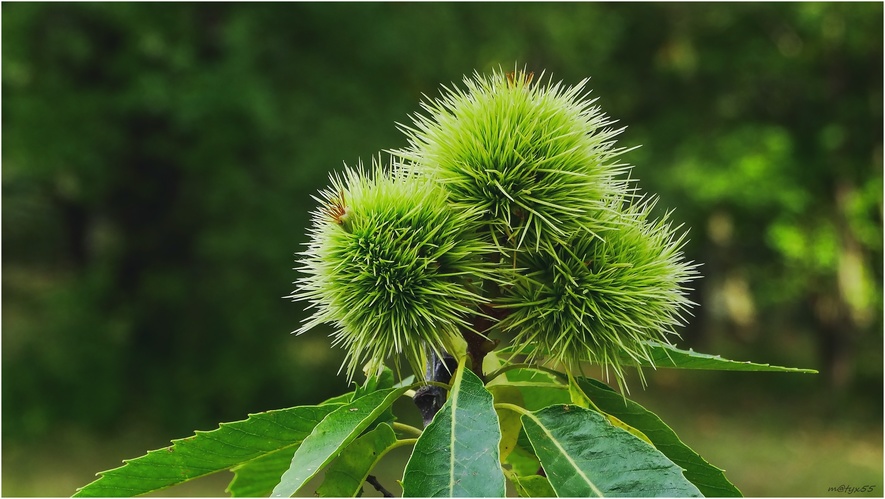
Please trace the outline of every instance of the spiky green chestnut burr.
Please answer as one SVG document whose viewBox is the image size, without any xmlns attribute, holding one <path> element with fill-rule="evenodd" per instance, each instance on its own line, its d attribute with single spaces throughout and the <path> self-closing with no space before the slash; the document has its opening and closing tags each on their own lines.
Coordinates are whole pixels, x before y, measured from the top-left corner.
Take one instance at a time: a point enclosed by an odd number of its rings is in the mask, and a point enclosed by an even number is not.
<svg viewBox="0 0 885 499">
<path fill-rule="evenodd" d="M 345 170 L 344 174 L 332 176 L 330 187 L 320 193 L 319 206 L 312 214 L 309 243 L 300 260 L 303 276 L 298 280 L 294 298 L 308 301 L 313 313 L 297 332 L 302 333 L 321 323 L 334 325 L 333 345 L 339 345 L 347 352 L 344 364 L 349 380 L 366 361 L 378 365 L 392 355 L 398 364 L 398 354 L 404 355 L 417 376 L 424 372 L 425 346 L 438 354 L 453 350 L 462 328 L 470 328 L 469 318 L 484 300 L 481 294 L 481 280 L 488 272 L 480 258 L 492 248 L 467 231 L 475 225 L 476 210 L 449 210 L 445 192 L 436 185 L 396 168 L 387 173 L 375 165 L 371 176 L 361 168 Z"/>
<path fill-rule="evenodd" d="M 624 182 L 617 179 L 626 169 L 614 159 L 625 150 L 615 148 L 613 138 L 620 132 L 587 95 L 584 89 L 587 79 L 572 87 L 538 78 L 524 72 L 505 73 L 500 70 L 487 77 L 479 75 L 464 80 L 465 88 L 444 88 L 441 98 L 421 104 L 428 115 L 414 115 L 414 125 L 401 127 L 408 137 L 410 146 L 392 153 L 411 162 L 419 171 L 441 182 L 449 192 L 454 208 L 463 210 L 480 208 L 487 231 L 500 249 L 520 248 L 525 245 L 536 248 L 562 243 L 578 231 L 595 232 L 598 228 L 599 211 L 606 208 L 605 199 L 625 189 Z"/>
<path fill-rule="evenodd" d="M 570 371 L 579 370 L 581 361 L 589 361 L 612 369 L 619 384 L 624 380 L 623 366 L 650 360 L 649 341 L 669 342 L 668 336 L 675 334 L 674 327 L 683 324 L 683 315 L 693 304 L 687 296 L 686 284 L 697 276 L 696 265 L 685 260 L 681 251 L 686 236 L 668 223 L 667 216 L 655 221 L 648 218 L 655 201 L 641 201 L 629 207 L 623 199 L 615 199 L 612 208 L 620 213 L 609 221 L 609 229 L 599 233 L 598 237 L 580 232 L 565 244 L 542 251 L 520 253 L 516 264 L 525 269 L 524 275 L 507 288 L 498 305 L 509 313 L 497 326 L 510 335 L 517 351 L 532 347 L 531 357 L 544 358 L 561 363 Z"/>
</svg>

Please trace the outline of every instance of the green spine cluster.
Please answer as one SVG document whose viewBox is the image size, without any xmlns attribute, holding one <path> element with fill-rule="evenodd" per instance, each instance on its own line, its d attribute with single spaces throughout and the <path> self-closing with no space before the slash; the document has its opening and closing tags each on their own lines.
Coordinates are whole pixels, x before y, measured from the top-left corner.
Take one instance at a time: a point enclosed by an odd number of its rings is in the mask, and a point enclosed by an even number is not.
<svg viewBox="0 0 885 499">
<path fill-rule="evenodd" d="M 462 328 L 471 328 L 470 317 L 484 300 L 479 291 L 488 269 L 482 258 L 491 248 L 469 232 L 476 210 L 451 210 L 447 204 L 445 192 L 432 182 L 427 182 L 394 166 L 386 172 L 377 162 L 370 175 L 361 168 L 347 169 L 342 176 L 332 175 L 330 187 L 320 192 L 319 207 L 313 212 L 309 246 L 302 254 L 300 288 L 294 296 L 307 301 L 315 311 L 297 333 L 302 333 L 321 323 L 332 323 L 335 327 L 333 344 L 342 346 L 347 352 L 346 362 L 348 378 L 352 378 L 358 367 L 368 362 L 376 365 L 393 354 L 403 354 L 415 372 L 422 372 L 426 346 L 438 354 L 453 348 Z"/>
<path fill-rule="evenodd" d="M 615 147 L 614 137 L 623 130 L 610 128 L 615 123 L 605 116 L 584 91 L 586 80 L 571 88 L 560 83 L 534 84 L 534 78 L 524 71 L 465 79 L 466 89 L 446 89 L 440 99 L 422 104 L 429 116 L 415 115 L 413 127 L 402 127 L 409 139 L 410 147 L 393 153 L 411 162 L 418 171 L 442 182 L 450 193 L 454 209 L 480 208 L 491 237 L 500 248 L 521 248 L 526 242 L 537 250 L 544 244 L 561 244 L 575 232 L 599 230 L 600 212 L 605 210 L 608 196 L 626 191 L 626 184 L 621 178 L 627 167 L 613 160 L 625 150 Z"/>
<path fill-rule="evenodd" d="M 686 236 L 667 221 L 649 219 L 655 201 L 638 195 L 625 165 L 616 160 L 625 150 L 614 145 L 617 130 L 584 91 L 586 80 L 570 87 L 521 71 L 465 78 L 465 88 L 444 89 L 440 98 L 421 104 L 428 115 L 415 115 L 412 126 L 402 126 L 410 145 L 395 152 L 391 171 L 348 169 L 343 177 L 333 176 L 331 188 L 321 192 L 301 270 L 304 274 L 293 297 L 309 301 L 314 311 L 299 333 L 325 322 L 335 326 L 334 341 L 348 352 L 345 364 L 349 378 L 363 362 L 378 364 L 390 356 L 404 355 L 417 375 L 424 372 L 425 351 L 452 352 L 466 330 L 499 338 L 519 352 L 530 348 L 529 361 L 555 362 L 576 371 L 585 360 L 611 368 L 620 384 L 624 366 L 650 360 L 649 342 L 668 342 L 690 307 L 686 284 L 697 276 L 696 265 L 685 261 L 681 251 Z"/>
<path fill-rule="evenodd" d="M 686 283 L 697 277 L 696 265 L 684 260 L 680 250 L 685 237 L 664 218 L 654 221 L 647 219 L 655 201 L 649 200 L 625 206 L 615 219 L 609 220 L 610 228 L 595 237 L 579 232 L 564 245 L 546 247 L 543 251 L 520 252 L 516 263 L 524 271 L 505 287 L 497 305 L 508 312 L 496 327 L 511 336 L 513 344 L 531 346 L 530 359 L 539 357 L 560 363 L 571 371 L 579 370 L 582 360 L 612 368 L 619 383 L 624 377 L 623 364 L 653 363 L 650 353 L 650 341 L 669 343 L 668 335 L 684 322 L 683 315 L 693 303 L 688 299 Z"/>
</svg>

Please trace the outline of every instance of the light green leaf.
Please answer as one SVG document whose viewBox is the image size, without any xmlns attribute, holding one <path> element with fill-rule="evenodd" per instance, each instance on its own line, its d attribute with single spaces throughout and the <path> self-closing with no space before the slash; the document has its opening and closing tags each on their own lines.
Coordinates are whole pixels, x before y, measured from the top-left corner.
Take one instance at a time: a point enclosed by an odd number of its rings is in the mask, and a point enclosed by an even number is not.
<svg viewBox="0 0 885 499">
<path fill-rule="evenodd" d="M 348 404 L 342 405 L 323 419 L 304 440 L 293 456 L 290 465 L 271 494 L 274 497 L 290 497 L 332 460 L 339 451 L 351 442 L 397 399 L 406 391 L 407 387 L 381 390 L 368 394 Z"/>
<path fill-rule="evenodd" d="M 466 363 L 462 360 L 453 380 L 448 399 L 418 440 L 403 477 L 403 496 L 408 497 L 502 497 L 505 493 L 505 481 L 499 458 L 499 444 L 501 437 L 498 420 L 493 404 L 493 398 L 476 375 L 464 367 Z"/>
<path fill-rule="evenodd" d="M 700 491 L 683 476 L 681 469 L 655 448 L 621 429 L 612 426 L 602 414 L 573 405 L 557 405 L 532 413 L 523 413 L 524 427 L 541 462 L 552 487 L 560 497 L 622 496 L 657 497 L 700 497 Z"/>
<path fill-rule="evenodd" d="M 509 402 L 532 411 L 557 404 L 566 404 L 570 402 L 569 386 L 562 383 L 554 376 L 547 372 L 528 368 L 519 368 L 507 371 L 503 376 L 499 376 L 489 384 L 489 389 L 495 394 L 497 403 Z M 508 454 L 503 457 L 505 464 L 509 465 L 511 473 L 523 477 L 531 476 L 537 474 L 540 464 L 522 427 L 522 421 L 519 414 L 505 409 L 499 410 L 502 432 L 502 441 L 512 439 L 510 423 L 505 425 L 505 416 L 508 412 L 517 418 L 519 426 L 516 430 L 516 444 L 514 449 Z M 515 388 L 521 393 L 523 400 L 514 402 L 498 398 L 497 390 L 502 387 Z"/>
<path fill-rule="evenodd" d="M 322 485 L 317 489 L 316 494 L 321 497 L 356 497 L 362 490 L 363 484 L 371 470 L 380 459 L 390 450 L 397 446 L 396 435 L 389 424 L 381 423 L 373 430 L 359 437 L 343 450 L 339 456 L 329 465 Z"/>
<path fill-rule="evenodd" d="M 74 497 L 132 496 L 159 490 L 248 462 L 277 455 L 290 456 L 321 420 L 340 405 L 326 404 L 318 406 L 303 406 L 271 411 L 250 415 L 246 420 L 229 423 L 222 423 L 218 429 L 207 432 L 198 431 L 194 436 L 172 442 L 173 446 L 151 451 L 136 459 L 124 461 L 124 466 L 100 473 L 100 478 L 78 490 Z"/>
<path fill-rule="evenodd" d="M 415 376 L 413 375 L 409 375 L 401 380 L 401 381 L 393 385 L 392 388 L 397 388 L 406 387 L 411 385 L 415 383 Z"/>
<path fill-rule="evenodd" d="M 725 359 L 718 355 L 712 355 L 694 352 L 693 350 L 682 350 L 672 346 L 656 342 L 649 342 L 652 362 L 644 361 L 639 366 L 646 367 L 692 369 L 707 370 L 788 372 L 817 374 L 818 370 L 775 366 L 745 361 L 736 361 Z"/>
<path fill-rule="evenodd" d="M 537 475 L 521 476 L 511 473 L 510 477 L 520 497 L 534 497 L 538 498 L 553 497 L 558 497 L 551 486 L 547 477 Z"/>
<path fill-rule="evenodd" d="M 571 373 L 569 373 L 568 378 L 569 382 L 568 387 L 569 394 L 572 404 L 588 409 L 593 405 L 585 393 L 584 394 L 577 382 Z"/>
<path fill-rule="evenodd" d="M 377 376 L 368 376 L 363 385 L 356 388 L 352 395 L 351 402 L 367 394 L 381 389 L 385 389 L 393 387 L 395 381 L 393 373 L 391 369 L 385 366 Z"/>
<path fill-rule="evenodd" d="M 505 373 L 507 385 L 516 387 L 523 395 L 525 403 L 524 407 L 531 411 L 538 410 L 551 405 L 560 404 L 566 404 L 570 402 L 569 386 L 560 382 L 552 375 L 542 371 L 527 368 L 511 370 Z"/>
<path fill-rule="evenodd" d="M 482 366 L 482 372 L 485 377 L 505 365 L 508 362 L 501 358 L 497 355 L 496 350 L 488 353 L 483 357 Z M 487 385 L 488 386 L 494 384 L 496 380 L 492 379 Z"/>
<path fill-rule="evenodd" d="M 502 436 L 499 446 L 500 460 L 504 462 L 516 446 L 520 432 L 522 429 L 522 423 L 519 414 L 509 410 L 503 409 L 496 409 Z M 507 403 L 522 406 L 524 405 L 522 393 L 515 387 L 503 384 L 489 386 L 488 389 L 493 395 L 494 403 Z"/>
<path fill-rule="evenodd" d="M 510 467 L 510 471 L 519 476 L 529 476 L 537 474 L 540 468 L 540 462 L 535 454 L 530 442 L 525 434 L 524 430 L 520 432 L 516 447 L 507 457 L 505 461 Z"/>
<path fill-rule="evenodd" d="M 637 403 L 626 399 L 606 385 L 596 380 L 585 378 L 579 378 L 580 385 L 583 390 L 601 410 L 613 415 L 633 427 L 641 431 L 650 439 L 654 446 L 672 461 L 684 469 L 684 475 L 690 481 L 707 497 L 740 497 L 741 493 L 724 475 L 722 470 L 710 464 L 681 441 L 678 437 L 660 418 Z"/>
<path fill-rule="evenodd" d="M 332 397 L 317 405 L 340 404 L 348 403 L 353 400 L 354 392 L 348 392 L 343 394 Z"/>
</svg>

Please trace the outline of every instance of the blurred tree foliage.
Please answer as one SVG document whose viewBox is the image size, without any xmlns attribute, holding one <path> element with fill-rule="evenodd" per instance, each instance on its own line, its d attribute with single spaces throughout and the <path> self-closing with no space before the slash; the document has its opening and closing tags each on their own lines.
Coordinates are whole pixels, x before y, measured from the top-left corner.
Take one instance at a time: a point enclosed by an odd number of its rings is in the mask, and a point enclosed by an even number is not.
<svg viewBox="0 0 885 499">
<path fill-rule="evenodd" d="M 644 146 L 628 155 L 644 190 L 662 194 L 661 207 L 677 207 L 676 218 L 693 228 L 689 257 L 705 263 L 696 298 L 703 304 L 685 335 L 692 345 L 717 340 L 773 352 L 753 358 L 820 368 L 836 386 L 847 386 L 860 375 L 881 382 L 882 278 L 882 37 L 882 3 L 694 4 L 14 4 L 3 5 L 3 285 L 3 438 L 36 435 L 59 423 L 103 429 L 134 418 L 181 432 L 266 409 L 314 401 L 340 391 L 342 379 L 334 377 L 339 357 L 320 332 L 297 340 L 288 335 L 301 317 L 300 307 L 280 298 L 291 291 L 293 252 L 300 250 L 314 191 L 325 185 L 328 171 L 404 143 L 393 122 L 406 122 L 422 95 L 467 73 L 518 63 L 574 84 L 587 74 L 604 110 L 630 127 L 619 143 Z"/>
</svg>

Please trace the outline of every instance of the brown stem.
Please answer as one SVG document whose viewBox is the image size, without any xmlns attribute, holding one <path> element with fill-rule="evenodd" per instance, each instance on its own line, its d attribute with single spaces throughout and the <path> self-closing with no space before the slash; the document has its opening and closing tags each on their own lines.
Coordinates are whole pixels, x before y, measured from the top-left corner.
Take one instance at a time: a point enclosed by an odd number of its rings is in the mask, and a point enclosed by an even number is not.
<svg viewBox="0 0 885 499">
<path fill-rule="evenodd" d="M 499 342 L 489 339 L 476 331 L 487 332 L 493 324 L 493 320 L 486 316 L 493 316 L 498 312 L 490 307 L 484 307 L 483 312 L 485 316 L 476 315 L 472 330 L 463 329 L 462 333 L 467 343 L 467 352 L 473 372 L 484 381 L 482 370 L 482 364 L 484 357 L 496 347 Z M 421 413 L 424 427 L 427 427 L 444 404 L 446 400 L 446 391 L 440 387 L 427 385 L 418 389 L 413 397 L 413 401 Z M 447 353 L 443 353 L 442 359 L 432 350 L 428 348 L 428 363 L 426 377 L 427 381 L 436 381 L 448 384 L 453 374 L 458 367 L 457 360 Z"/>
<path fill-rule="evenodd" d="M 383 497 L 394 497 L 392 493 L 391 493 L 385 488 L 380 484 L 376 477 L 372 475 L 367 475 L 366 482 L 373 486 L 377 492 L 382 493 Z"/>
<path fill-rule="evenodd" d="M 442 407 L 446 400 L 446 393 L 444 389 L 437 386 L 428 385 L 417 389 L 413 397 L 413 401 L 421 413 L 424 427 L 430 423 L 435 415 Z M 439 358 L 434 351 L 429 349 L 429 356 L 426 377 L 427 381 L 436 381 L 448 384 L 453 374 L 457 367 L 457 361 L 451 356 L 445 353 L 442 358 Z"/>
<path fill-rule="evenodd" d="M 463 330 L 462 332 L 467 344 L 467 352 L 472 364 L 472 370 L 484 381 L 485 381 L 482 371 L 482 364 L 485 356 L 496 348 L 500 341 L 491 339 L 486 334 L 489 332 L 496 321 L 501 319 L 502 315 L 501 310 L 486 305 L 481 308 L 482 315 L 477 315 L 474 320 L 472 330 Z"/>
</svg>

